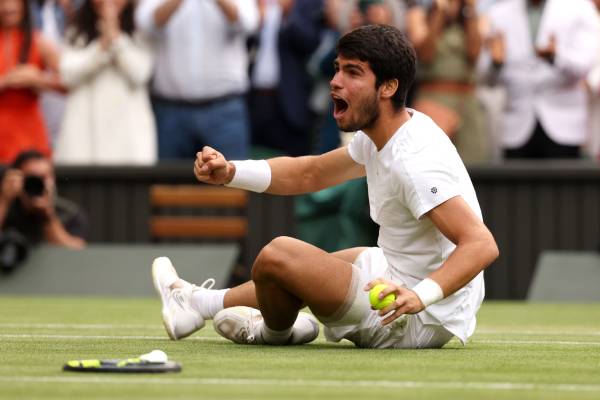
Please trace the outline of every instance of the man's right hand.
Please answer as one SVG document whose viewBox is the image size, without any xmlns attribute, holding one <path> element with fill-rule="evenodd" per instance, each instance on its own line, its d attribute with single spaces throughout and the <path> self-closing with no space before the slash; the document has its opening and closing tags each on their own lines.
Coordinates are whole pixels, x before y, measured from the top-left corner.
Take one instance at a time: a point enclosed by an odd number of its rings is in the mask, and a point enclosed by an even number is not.
<svg viewBox="0 0 600 400">
<path fill-rule="evenodd" d="M 8 169 L 5 174 L 0 188 L 0 202 L 5 202 L 3 203 L 10 204 L 21 193 L 23 189 L 24 179 L 24 175 L 20 170 L 16 169 Z"/>
<path fill-rule="evenodd" d="M 502 32 L 496 32 L 488 38 L 486 44 L 489 49 L 492 60 L 494 64 L 499 65 L 504 64 L 506 55 L 506 49 L 504 36 Z"/>
<path fill-rule="evenodd" d="M 197 179 L 202 182 L 217 185 L 221 185 L 229 183 L 233 179 L 235 172 L 235 164 L 228 162 L 222 154 L 209 146 L 204 146 L 202 151 L 197 153 L 194 165 L 194 173 Z"/>
</svg>

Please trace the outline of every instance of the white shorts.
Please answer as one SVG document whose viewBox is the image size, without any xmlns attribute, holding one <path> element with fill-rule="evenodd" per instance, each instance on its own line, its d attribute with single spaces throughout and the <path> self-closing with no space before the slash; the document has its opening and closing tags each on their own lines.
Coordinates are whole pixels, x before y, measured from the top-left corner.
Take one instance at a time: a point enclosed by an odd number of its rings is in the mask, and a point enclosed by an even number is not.
<svg viewBox="0 0 600 400">
<path fill-rule="evenodd" d="M 345 302 L 334 315 L 327 317 L 317 317 L 325 326 L 324 332 L 328 341 L 337 342 L 343 339 L 349 340 L 359 347 L 370 348 L 440 348 L 454 336 L 441 325 L 424 324 L 418 315 L 406 315 L 406 318 L 400 318 L 385 327 L 381 325 L 382 318 L 371 308 L 368 297 L 368 293 L 363 290 L 367 283 L 377 278 L 391 279 L 387 261 L 381 248 L 373 247 L 361 252 L 353 264 L 353 276 L 351 286 Z"/>
</svg>

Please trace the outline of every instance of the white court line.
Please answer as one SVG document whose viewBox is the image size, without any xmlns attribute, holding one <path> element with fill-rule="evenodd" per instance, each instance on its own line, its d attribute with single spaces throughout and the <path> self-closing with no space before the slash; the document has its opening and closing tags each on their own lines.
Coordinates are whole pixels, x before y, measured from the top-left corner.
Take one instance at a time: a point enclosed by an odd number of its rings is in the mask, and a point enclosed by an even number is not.
<svg viewBox="0 0 600 400">
<path fill-rule="evenodd" d="M 71 377 L 49 376 L 16 376 L 12 377 L 0 376 L 0 382 L 19 383 L 64 383 L 87 384 L 117 384 L 134 385 L 141 384 L 146 385 L 150 384 L 163 385 L 217 385 L 221 386 L 238 385 L 244 386 L 251 385 L 274 386 L 331 387 L 364 387 L 369 388 L 376 387 L 422 389 L 437 389 L 500 390 L 528 390 L 574 392 L 600 392 L 600 385 L 590 384 L 558 384 L 503 382 L 472 382 L 412 381 L 362 380 L 330 380 L 318 379 L 314 380 L 308 379 L 231 379 L 209 378 L 136 378 L 124 377 L 120 378 L 102 377 Z"/>
<path fill-rule="evenodd" d="M 43 329 L 81 329 L 85 330 L 88 329 L 92 330 L 99 329 L 147 329 L 162 328 L 161 323 L 151 324 L 85 324 L 75 324 L 53 323 L 0 323 L 0 329 L 2 328 Z"/>
<path fill-rule="evenodd" d="M 477 334 L 487 334 L 510 335 L 554 335 L 577 336 L 600 336 L 600 331 L 580 331 L 552 329 L 522 330 L 494 329 L 481 328 L 477 328 L 475 332 Z"/>
<path fill-rule="evenodd" d="M 496 340 L 478 339 L 470 341 L 475 343 L 498 344 L 528 344 L 551 345 L 583 345 L 600 346 L 600 342 L 584 341 L 571 341 L 549 340 Z"/>
<path fill-rule="evenodd" d="M 101 335 L 65 335 L 43 334 L 0 334 L 0 338 L 13 339 L 38 339 L 61 340 L 168 340 L 168 336 L 133 336 Z M 530 344 L 539 345 L 567 345 L 600 346 L 600 342 L 582 341 L 566 341 L 544 340 L 496 340 L 476 339 L 469 342 L 474 343 L 497 344 L 507 344 L 526 345 Z M 213 337 L 208 337 L 196 336 L 185 339 L 187 340 L 206 341 L 221 341 L 226 339 L 217 336 Z"/>
<path fill-rule="evenodd" d="M 65 335 L 43 334 L 0 334 L 0 338 L 13 339 L 45 339 L 68 340 L 143 340 L 170 340 L 166 334 L 162 336 L 126 336 L 104 335 Z M 197 336 L 195 337 L 186 338 L 186 340 L 206 341 L 225 340 L 224 338 L 215 336 L 216 337 L 203 337 Z"/>
</svg>

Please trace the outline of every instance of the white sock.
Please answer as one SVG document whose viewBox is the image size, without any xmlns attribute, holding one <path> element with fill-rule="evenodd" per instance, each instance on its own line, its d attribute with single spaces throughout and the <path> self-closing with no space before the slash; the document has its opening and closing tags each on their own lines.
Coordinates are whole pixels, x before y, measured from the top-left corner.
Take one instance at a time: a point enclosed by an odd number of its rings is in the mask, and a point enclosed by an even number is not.
<svg viewBox="0 0 600 400">
<path fill-rule="evenodd" d="M 279 331 L 270 329 L 264 322 L 261 328 L 261 335 L 264 341 L 269 344 L 274 345 L 281 345 L 286 344 L 289 340 L 292 334 L 293 326 L 285 330 Z"/>
<path fill-rule="evenodd" d="M 210 289 L 200 288 L 192 293 L 192 305 L 200 314 L 205 319 L 213 319 L 214 315 L 224 308 L 223 303 L 225 294 L 229 289 L 214 290 Z"/>
</svg>

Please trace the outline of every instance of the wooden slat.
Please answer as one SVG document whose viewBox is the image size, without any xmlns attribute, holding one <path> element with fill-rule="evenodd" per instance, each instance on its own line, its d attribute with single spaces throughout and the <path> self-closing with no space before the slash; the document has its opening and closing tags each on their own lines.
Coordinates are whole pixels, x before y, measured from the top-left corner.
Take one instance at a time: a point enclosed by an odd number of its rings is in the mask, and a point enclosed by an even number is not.
<svg viewBox="0 0 600 400">
<path fill-rule="evenodd" d="M 246 218 L 240 217 L 186 217 L 164 216 L 155 216 L 150 221 L 150 229 L 153 237 L 158 238 L 234 238 L 236 239 L 245 237 L 248 231 Z"/>
<path fill-rule="evenodd" d="M 191 185 L 151 185 L 150 192 L 151 205 L 155 207 L 175 207 L 179 206 L 196 207 L 240 208 L 246 207 L 248 200 L 248 195 L 246 191 L 242 190 L 223 187 L 218 187 Z"/>
</svg>

